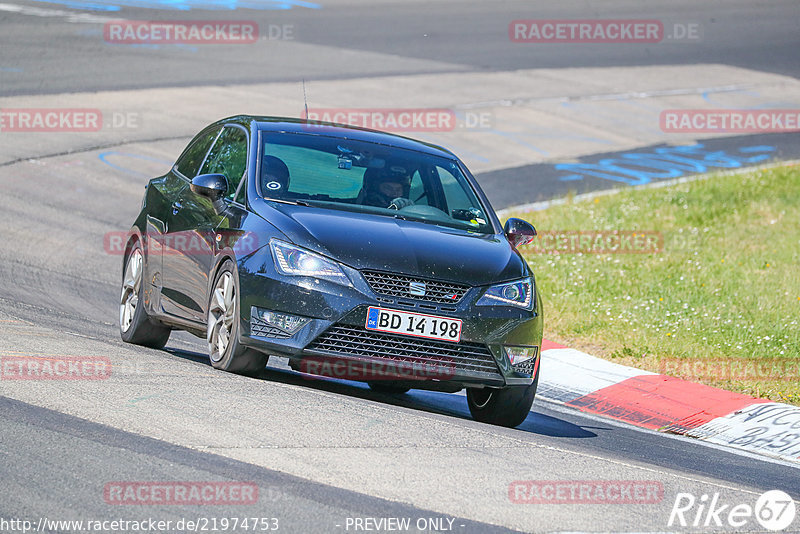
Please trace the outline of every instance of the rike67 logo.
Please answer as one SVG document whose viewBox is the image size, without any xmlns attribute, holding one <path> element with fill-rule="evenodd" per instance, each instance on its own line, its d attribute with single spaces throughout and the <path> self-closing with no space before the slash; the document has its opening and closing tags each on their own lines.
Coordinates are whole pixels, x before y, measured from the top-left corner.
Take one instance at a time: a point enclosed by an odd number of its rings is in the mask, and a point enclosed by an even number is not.
<svg viewBox="0 0 800 534">
<path fill-rule="evenodd" d="M 731 528 L 740 532 L 745 530 L 750 531 L 757 527 L 754 522 L 758 523 L 761 527 L 770 531 L 782 531 L 790 527 L 794 521 L 796 513 L 795 501 L 786 493 L 779 490 L 771 490 L 760 495 L 753 506 L 747 503 L 726 503 L 721 501 L 719 492 L 712 495 L 704 494 L 698 498 L 690 493 L 678 493 L 669 517 L 668 526 L 693 527 L 705 530 L 716 527 Z"/>
</svg>

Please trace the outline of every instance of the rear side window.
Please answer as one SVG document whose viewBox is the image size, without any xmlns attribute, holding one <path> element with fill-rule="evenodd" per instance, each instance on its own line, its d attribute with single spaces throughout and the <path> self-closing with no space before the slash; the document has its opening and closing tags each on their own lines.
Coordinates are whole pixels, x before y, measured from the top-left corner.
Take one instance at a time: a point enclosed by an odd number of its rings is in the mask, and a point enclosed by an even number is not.
<svg viewBox="0 0 800 534">
<path fill-rule="evenodd" d="M 190 179 L 194 178 L 198 173 L 199 168 L 219 131 L 219 127 L 215 127 L 204 131 L 194 138 L 185 150 L 176 163 L 177 170 L 186 177 Z"/>
<path fill-rule="evenodd" d="M 223 132 L 218 138 L 201 170 L 200 174 L 218 173 L 226 176 L 228 183 L 228 192 L 225 198 L 232 199 L 243 176 L 246 169 L 247 157 L 247 134 L 240 128 L 229 126 L 224 128 Z"/>
</svg>

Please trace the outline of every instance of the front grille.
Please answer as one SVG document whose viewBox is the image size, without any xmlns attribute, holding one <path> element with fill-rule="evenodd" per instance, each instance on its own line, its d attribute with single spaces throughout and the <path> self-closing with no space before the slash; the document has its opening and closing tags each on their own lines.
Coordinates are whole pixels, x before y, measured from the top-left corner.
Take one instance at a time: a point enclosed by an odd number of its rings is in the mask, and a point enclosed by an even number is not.
<svg viewBox="0 0 800 534">
<path fill-rule="evenodd" d="M 454 304 L 459 302 L 470 288 L 470 286 L 456 283 L 424 279 L 398 274 L 375 271 L 363 271 L 362 273 L 373 291 L 379 294 L 404 298 L 409 298 L 444 304 Z M 425 295 L 416 295 L 411 293 L 411 284 L 425 284 Z"/>
<path fill-rule="evenodd" d="M 309 345 L 308 350 L 348 356 L 383 359 L 391 361 L 454 369 L 456 374 L 463 372 L 470 374 L 500 376 L 495 360 L 485 345 L 467 342 L 452 343 L 434 340 L 374 332 L 358 327 L 336 324 Z"/>
<path fill-rule="evenodd" d="M 252 314 L 250 323 L 251 335 L 265 337 L 284 339 L 291 337 L 291 335 L 284 331 L 269 324 L 253 315 Z"/>
</svg>

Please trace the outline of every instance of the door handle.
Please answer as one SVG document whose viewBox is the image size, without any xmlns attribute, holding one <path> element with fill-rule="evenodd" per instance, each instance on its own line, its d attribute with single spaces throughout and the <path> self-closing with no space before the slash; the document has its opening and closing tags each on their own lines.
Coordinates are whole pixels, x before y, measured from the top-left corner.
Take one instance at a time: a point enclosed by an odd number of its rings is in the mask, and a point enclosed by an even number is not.
<svg viewBox="0 0 800 534">
<path fill-rule="evenodd" d="M 182 203 L 179 201 L 177 201 L 172 204 L 172 213 L 173 215 L 177 215 L 178 211 L 183 208 L 182 207 Z"/>
</svg>

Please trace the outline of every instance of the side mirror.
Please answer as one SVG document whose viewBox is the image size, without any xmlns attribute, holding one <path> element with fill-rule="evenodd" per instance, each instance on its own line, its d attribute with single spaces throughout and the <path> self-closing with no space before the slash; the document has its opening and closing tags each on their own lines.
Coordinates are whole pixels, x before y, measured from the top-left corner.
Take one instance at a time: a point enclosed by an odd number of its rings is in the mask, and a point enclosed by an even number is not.
<svg viewBox="0 0 800 534">
<path fill-rule="evenodd" d="M 515 249 L 532 242 L 537 235 L 537 232 L 533 225 L 521 219 L 515 218 L 509 218 L 504 225 L 504 233 L 511 244 Z"/>
<path fill-rule="evenodd" d="M 193 178 L 191 182 L 190 188 L 194 193 L 208 198 L 213 202 L 217 201 L 227 193 L 228 187 L 228 183 L 226 177 L 222 174 L 201 174 Z"/>
</svg>

